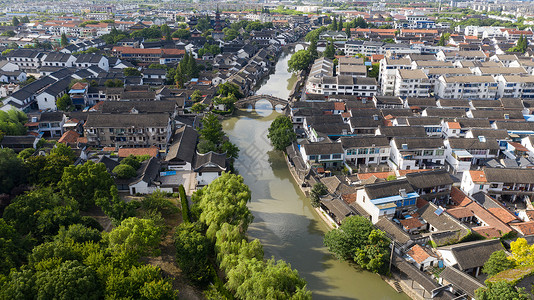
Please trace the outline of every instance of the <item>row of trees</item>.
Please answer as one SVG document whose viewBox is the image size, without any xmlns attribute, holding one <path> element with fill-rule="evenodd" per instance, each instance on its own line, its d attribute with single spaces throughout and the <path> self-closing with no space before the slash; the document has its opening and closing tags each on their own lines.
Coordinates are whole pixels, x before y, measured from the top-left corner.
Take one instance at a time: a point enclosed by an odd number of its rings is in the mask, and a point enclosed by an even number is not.
<svg viewBox="0 0 534 300">
<path fill-rule="evenodd" d="M 215 283 L 208 295 L 209 299 L 226 298 L 234 296 L 240 299 L 311 299 L 311 293 L 306 290 L 306 283 L 290 265 L 282 261 L 263 260 L 263 249 L 261 243 L 257 240 L 249 242 L 245 237 L 246 231 L 253 218 L 252 214 L 246 205 L 251 196 L 249 188 L 245 185 L 241 176 L 225 173 L 209 185 L 193 194 L 192 218 L 196 223 L 184 224 L 178 226 L 175 237 L 178 262 L 181 268 L 186 268 L 192 279 L 198 283 L 206 283 L 210 281 L 209 274 Z M 205 257 L 213 256 L 226 281 L 223 286 L 210 263 Z"/>
</svg>

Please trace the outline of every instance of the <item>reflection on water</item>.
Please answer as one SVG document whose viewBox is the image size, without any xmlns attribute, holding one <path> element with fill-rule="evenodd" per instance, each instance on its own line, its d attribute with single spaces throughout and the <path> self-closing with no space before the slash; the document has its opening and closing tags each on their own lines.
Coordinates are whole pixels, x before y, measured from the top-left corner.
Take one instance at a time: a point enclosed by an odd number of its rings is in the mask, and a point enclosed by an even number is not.
<svg viewBox="0 0 534 300">
<path fill-rule="evenodd" d="M 248 231 L 250 238 L 261 240 L 267 258 L 283 259 L 288 262 L 307 280 L 309 289 L 313 291 L 314 299 L 409 299 L 403 294 L 398 294 L 375 274 L 359 271 L 345 263 L 336 260 L 323 245 L 323 237 L 328 228 L 316 214 L 306 198 L 293 180 L 288 170 L 282 153 L 273 150 L 266 136 L 269 125 L 280 113 L 272 111 L 270 104 L 266 101 L 262 101 L 256 105 L 256 111 L 237 111 L 236 116 L 223 120 L 223 127 L 232 141 L 241 149 L 239 158 L 234 165 L 252 192 L 252 200 L 249 206 L 255 218 Z M 287 71 L 287 61 L 290 56 L 282 56 L 277 65 L 276 71 L 257 93 L 262 94 L 271 94 L 286 99 L 289 92 L 286 87 L 291 76 Z"/>
</svg>

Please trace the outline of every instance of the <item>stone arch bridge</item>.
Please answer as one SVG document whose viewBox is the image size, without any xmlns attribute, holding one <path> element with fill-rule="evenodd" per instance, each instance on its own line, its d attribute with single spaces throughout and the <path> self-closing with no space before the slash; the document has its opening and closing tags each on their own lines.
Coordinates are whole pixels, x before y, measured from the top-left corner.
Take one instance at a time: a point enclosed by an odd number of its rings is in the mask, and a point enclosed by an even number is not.
<svg viewBox="0 0 534 300">
<path fill-rule="evenodd" d="M 253 110 L 254 109 L 257 101 L 264 100 L 268 101 L 271 105 L 274 110 L 276 105 L 282 105 L 284 111 L 288 106 L 290 102 L 289 101 L 289 100 L 269 95 L 254 95 L 239 100 L 235 102 L 235 106 L 238 107 L 242 108 L 246 108 L 249 106 L 247 105 L 252 105 Z"/>
</svg>

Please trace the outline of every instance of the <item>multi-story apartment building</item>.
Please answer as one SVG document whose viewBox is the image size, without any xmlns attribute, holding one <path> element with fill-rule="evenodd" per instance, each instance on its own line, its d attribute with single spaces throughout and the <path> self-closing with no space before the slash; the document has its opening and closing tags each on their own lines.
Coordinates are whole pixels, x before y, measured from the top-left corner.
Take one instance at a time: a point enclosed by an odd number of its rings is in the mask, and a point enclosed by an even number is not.
<svg viewBox="0 0 534 300">
<path fill-rule="evenodd" d="M 380 61 L 379 79 L 380 87 L 380 91 L 382 95 L 394 95 L 395 86 L 396 70 L 401 69 L 399 70 L 406 69 L 406 70 L 411 69 L 411 60 L 406 58 L 402 59 L 395 59 L 387 57 Z"/>
<path fill-rule="evenodd" d="M 162 149 L 166 149 L 168 143 L 172 132 L 172 121 L 168 113 L 154 114 L 114 114 L 92 113 L 87 116 L 87 120 L 84 126 L 84 131 L 90 145 L 118 147 L 139 147 L 156 146 Z"/>
<path fill-rule="evenodd" d="M 494 198 L 499 199 L 504 196 L 513 202 L 516 199 L 522 199 L 528 197 L 532 197 L 534 194 L 534 169 L 491 168 L 484 168 L 486 169 L 475 171 L 473 170 L 463 173 L 461 184 L 461 190 L 470 196 L 479 192 L 483 192 Z"/>
<path fill-rule="evenodd" d="M 412 70 L 397 69 L 395 76 L 395 82 L 394 95 L 402 97 L 428 97 L 431 86 L 430 86 L 428 78 L 426 74 L 420 69 Z"/>
<path fill-rule="evenodd" d="M 346 161 L 354 165 L 365 165 L 386 163 L 390 155 L 390 147 L 388 139 L 383 136 L 355 136 L 353 137 L 343 137 L 340 139 L 342 147 L 343 147 Z"/>
<path fill-rule="evenodd" d="M 377 87 L 376 80 L 372 78 L 346 76 L 316 76 L 318 75 L 308 78 L 306 89 L 309 94 L 310 93 L 328 95 L 353 95 L 370 100 L 373 96 L 377 94 Z"/>
<path fill-rule="evenodd" d="M 439 51 L 436 55 L 437 59 L 443 61 L 452 61 L 450 62 L 459 61 L 486 61 L 487 57 L 484 52 L 480 51 L 450 51 L 452 52 Z"/>
<path fill-rule="evenodd" d="M 42 64 L 42 62 L 46 57 L 46 53 L 41 52 L 37 50 L 31 49 L 16 49 L 11 51 L 5 55 L 8 61 L 15 64 L 19 66 L 20 70 L 24 71 L 29 72 L 37 73 Z"/>
<path fill-rule="evenodd" d="M 534 98 L 534 75 L 526 75 L 522 76 L 518 75 L 497 75 L 496 79 L 498 83 L 498 96 L 504 98 Z"/>
<path fill-rule="evenodd" d="M 441 76 L 436 82 L 435 88 L 436 96 L 440 98 L 461 99 L 496 99 L 498 94 L 497 81 L 490 75 L 482 76 L 468 75 L 470 76 L 453 76 L 449 77 Z"/>
<path fill-rule="evenodd" d="M 435 166 L 442 166 L 445 161 L 445 154 L 443 141 L 441 138 L 395 137 L 390 141 L 391 149 L 390 162 L 393 168 L 399 170 L 413 170 L 433 168 Z"/>
</svg>

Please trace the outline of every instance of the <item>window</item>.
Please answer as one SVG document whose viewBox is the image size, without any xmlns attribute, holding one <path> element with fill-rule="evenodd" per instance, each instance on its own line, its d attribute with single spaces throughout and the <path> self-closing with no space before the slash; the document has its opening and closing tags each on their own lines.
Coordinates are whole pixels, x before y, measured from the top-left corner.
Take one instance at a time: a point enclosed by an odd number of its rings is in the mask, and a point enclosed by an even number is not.
<svg viewBox="0 0 534 300">
<path fill-rule="evenodd" d="M 444 150 L 440 149 L 438 150 L 436 150 L 436 155 L 438 155 L 439 156 L 444 154 Z"/>
<path fill-rule="evenodd" d="M 320 155 L 320 159 L 330 159 L 330 155 Z"/>
<path fill-rule="evenodd" d="M 480 185 L 479 188 L 479 190 L 483 190 L 484 185 Z"/>
<path fill-rule="evenodd" d="M 341 159 L 341 154 L 333 154 L 332 158 L 333 156 L 333 159 Z"/>
</svg>

